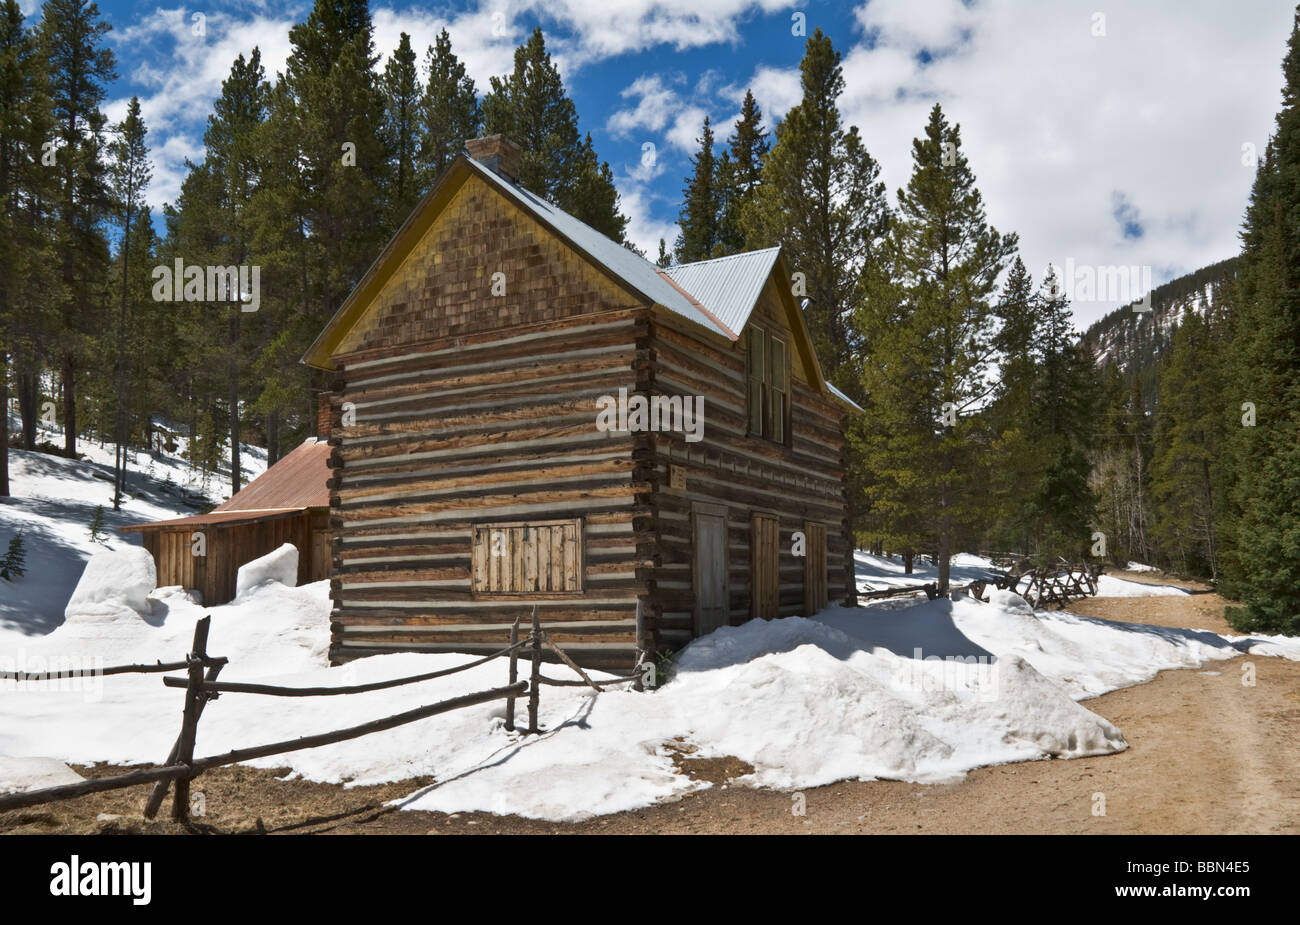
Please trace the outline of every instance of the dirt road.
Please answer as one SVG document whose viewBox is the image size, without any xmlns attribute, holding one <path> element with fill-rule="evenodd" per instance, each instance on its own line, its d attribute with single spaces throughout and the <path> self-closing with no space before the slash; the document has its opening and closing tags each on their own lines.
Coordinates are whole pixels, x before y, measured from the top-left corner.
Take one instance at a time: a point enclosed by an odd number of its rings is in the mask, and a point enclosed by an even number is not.
<svg viewBox="0 0 1300 925">
<path fill-rule="evenodd" d="M 1131 747 L 1126 752 L 1101 758 L 1040 761 L 978 769 L 951 785 L 921 785 L 884 781 L 839 783 L 802 792 L 806 815 L 794 814 L 801 795 L 727 785 L 748 769 L 738 760 L 678 760 L 687 772 L 716 785 L 677 802 L 568 825 L 475 813 L 454 814 L 397 812 L 382 808 L 383 801 L 409 794 L 419 782 L 355 789 L 275 779 L 283 774 L 227 767 L 201 778 L 207 812 L 203 822 L 220 831 L 351 833 L 555 833 L 1300 833 L 1300 663 L 1265 657 L 1243 657 L 1197 670 L 1165 671 L 1155 680 L 1084 702 L 1088 708 L 1119 725 Z M 0 832 L 173 831 L 170 822 L 143 826 L 137 817 L 148 788 L 98 795 L 24 813 L 0 814 Z M 1071 606 L 1076 612 L 1102 618 L 1232 632 L 1221 618 L 1223 601 L 1211 593 L 1186 596 L 1094 599 Z M 121 818 L 100 820 L 101 812 Z"/>
</svg>

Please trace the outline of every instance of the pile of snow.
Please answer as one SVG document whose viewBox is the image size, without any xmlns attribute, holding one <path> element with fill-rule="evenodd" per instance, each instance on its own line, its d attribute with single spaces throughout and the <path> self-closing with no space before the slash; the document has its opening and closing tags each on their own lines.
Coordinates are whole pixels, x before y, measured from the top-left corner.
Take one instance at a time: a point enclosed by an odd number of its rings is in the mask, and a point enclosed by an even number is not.
<svg viewBox="0 0 1300 925">
<path fill-rule="evenodd" d="M 1104 573 L 1098 579 L 1097 597 L 1135 597 L 1158 596 L 1179 596 L 1188 594 L 1188 590 L 1169 585 L 1158 585 L 1141 582 L 1128 581 Z"/>
<path fill-rule="evenodd" d="M 236 579 L 236 600 L 244 598 L 254 589 L 262 586 L 269 582 L 275 582 L 291 588 L 296 584 L 298 571 L 299 555 L 297 548 L 292 543 L 285 543 L 271 553 L 245 564 L 238 569 Z"/>
<path fill-rule="evenodd" d="M 157 586 L 156 568 L 152 555 L 142 547 L 124 547 L 120 549 L 103 549 L 91 557 L 65 609 L 65 620 L 70 623 L 112 622 L 150 617 L 152 609 L 148 596 Z"/>
<path fill-rule="evenodd" d="M 1129 561 L 1125 568 L 1127 571 L 1142 572 L 1155 572 L 1160 570 L 1156 567 L 1133 561 Z"/>
<path fill-rule="evenodd" d="M 830 607 L 811 619 L 798 617 L 726 627 L 691 644 L 679 655 L 673 679 L 652 693 L 545 687 L 540 700 L 541 736 L 505 732 L 503 701 L 471 707 L 358 739 L 252 762 L 319 781 L 368 785 L 429 775 L 436 782 L 400 802 L 406 808 L 447 811 L 481 810 L 555 820 L 574 820 L 670 800 L 710 784 L 692 780 L 673 765 L 674 748 L 702 757 L 735 756 L 754 767 L 740 784 L 801 789 L 845 779 L 945 780 L 993 763 L 1106 754 L 1127 747 L 1121 731 L 1078 701 L 1148 679 L 1164 668 L 1196 667 L 1246 652 L 1300 659 L 1300 640 L 1277 637 L 1237 639 L 1200 631 L 1106 622 L 1063 612 L 1034 612 L 1017 594 L 989 590 L 989 602 L 936 600 L 891 607 Z M 99 657 L 107 664 L 177 658 L 187 651 L 195 620 L 211 613 L 210 653 L 231 659 L 221 678 L 301 686 L 338 686 L 395 678 L 465 664 L 471 656 L 395 653 L 328 667 L 329 583 L 294 588 L 267 577 L 229 605 L 202 609 L 177 588 L 163 588 L 148 595 L 156 619 L 100 624 L 69 622 L 39 639 L 0 632 L 0 668 L 24 658 L 26 671 L 53 657 Z M 0 698 L 0 754 L 20 758 L 52 757 L 65 762 L 158 762 L 166 755 L 180 726 L 182 695 L 152 675 L 99 678 L 97 690 L 9 685 Z M 371 693 L 330 698 L 273 698 L 231 693 L 208 705 L 198 731 L 198 755 L 329 731 L 505 683 L 505 662 L 498 660 L 448 677 Z M 248 573 L 270 576 L 277 566 L 264 560 Z M 565 668 L 551 664 L 545 673 L 567 678 Z"/>
<path fill-rule="evenodd" d="M 883 557 L 858 549 L 854 554 L 858 591 L 883 590 L 889 588 L 918 587 L 938 581 L 938 568 L 919 557 L 914 557 L 912 574 L 906 574 L 902 556 Z M 950 561 L 950 581 L 954 584 L 965 584 L 971 581 L 993 578 L 997 573 L 990 559 L 965 553 L 953 556 Z"/>
</svg>

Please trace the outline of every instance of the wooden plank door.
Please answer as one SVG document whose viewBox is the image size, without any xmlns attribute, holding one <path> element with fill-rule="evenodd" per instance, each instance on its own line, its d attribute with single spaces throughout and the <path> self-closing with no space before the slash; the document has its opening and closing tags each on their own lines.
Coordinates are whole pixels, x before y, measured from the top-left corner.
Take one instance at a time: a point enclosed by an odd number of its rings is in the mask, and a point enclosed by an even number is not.
<svg viewBox="0 0 1300 925">
<path fill-rule="evenodd" d="M 751 616 L 762 619 L 773 619 L 779 616 L 779 530 L 778 519 L 773 515 L 753 514 L 751 533 Z"/>
<path fill-rule="evenodd" d="M 807 522 L 805 526 L 805 573 L 804 577 L 805 595 L 805 616 L 810 617 L 826 606 L 828 602 L 828 585 L 826 551 L 826 529 L 824 524 Z"/>
<path fill-rule="evenodd" d="M 694 515 L 694 552 L 695 632 L 697 636 L 707 634 L 729 623 L 727 520 L 725 511 L 696 511 Z"/>
</svg>

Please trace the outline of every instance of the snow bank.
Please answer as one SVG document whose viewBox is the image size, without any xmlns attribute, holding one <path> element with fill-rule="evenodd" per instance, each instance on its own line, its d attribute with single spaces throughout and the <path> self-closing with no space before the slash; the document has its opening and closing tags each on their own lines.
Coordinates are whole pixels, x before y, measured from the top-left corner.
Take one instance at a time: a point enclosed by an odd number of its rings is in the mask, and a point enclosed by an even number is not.
<svg viewBox="0 0 1300 925">
<path fill-rule="evenodd" d="M 1176 596 L 1189 594 L 1187 590 L 1170 585 L 1159 585 L 1130 581 L 1104 574 L 1098 577 L 1097 597 L 1133 597 L 1156 596 Z"/>
<path fill-rule="evenodd" d="M 989 602 L 936 600 L 881 607 L 831 607 L 811 619 L 796 617 L 723 628 L 681 651 L 672 680 L 653 693 L 546 687 L 541 698 L 542 735 L 529 737 L 504 731 L 504 702 L 479 705 L 362 738 L 253 762 L 263 768 L 284 767 L 309 780 L 369 784 L 428 776 L 435 782 L 400 802 L 403 807 L 447 811 L 481 810 L 555 820 L 572 820 L 651 805 L 710 785 L 689 779 L 672 762 L 675 748 L 703 758 L 735 756 L 754 767 L 742 784 L 799 789 L 846 779 L 948 780 L 976 767 L 1003 762 L 1105 754 L 1127 747 L 1121 731 L 1078 701 L 1145 680 L 1164 668 L 1197 667 L 1247 652 L 1300 659 L 1300 640 L 1272 637 L 1228 638 L 1202 631 L 1106 622 L 1063 612 L 1034 612 L 1019 595 L 988 589 Z M 212 614 L 209 652 L 231 658 L 222 679 L 330 686 L 383 680 L 464 664 L 471 656 L 395 653 L 327 667 L 330 600 L 327 581 L 296 588 L 267 578 L 227 605 L 201 609 L 176 588 L 159 589 L 148 598 L 160 622 L 67 623 L 43 638 L 0 635 L 0 659 L 85 653 L 116 663 L 178 657 L 186 651 L 196 619 Z M 157 762 L 168 752 L 179 726 L 181 697 L 153 677 L 104 678 L 93 704 L 82 691 L 6 691 L 0 698 L 0 753 L 66 761 Z M 326 700 L 227 695 L 209 705 L 198 729 L 199 755 L 324 732 L 505 683 L 505 662 L 495 661 L 458 674 L 413 685 Z M 566 678 L 563 666 L 547 665 L 546 674 Z"/>
<path fill-rule="evenodd" d="M 295 586 L 297 581 L 299 554 L 297 549 L 292 543 L 285 543 L 275 550 L 240 567 L 237 572 L 236 581 L 236 599 L 244 598 L 252 589 L 274 581 L 289 588 Z"/>
<path fill-rule="evenodd" d="M 157 582 L 155 565 L 151 554 L 141 547 L 126 547 L 118 549 L 106 549 L 95 553 L 87 564 L 65 609 L 65 620 L 69 623 L 107 623 L 145 618 L 152 614 L 148 596 L 155 588 Z"/>
</svg>

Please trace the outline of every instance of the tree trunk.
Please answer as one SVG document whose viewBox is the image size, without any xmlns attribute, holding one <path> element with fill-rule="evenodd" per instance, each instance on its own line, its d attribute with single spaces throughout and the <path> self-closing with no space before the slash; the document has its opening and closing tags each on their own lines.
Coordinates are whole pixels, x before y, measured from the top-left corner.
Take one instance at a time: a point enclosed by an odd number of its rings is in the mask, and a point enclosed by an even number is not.
<svg viewBox="0 0 1300 925">
<path fill-rule="evenodd" d="M 76 378 L 75 360 L 70 352 L 65 352 L 63 359 L 62 378 L 62 393 L 64 417 L 63 423 L 64 433 L 64 455 L 71 460 L 77 457 L 76 446 L 77 423 L 75 390 Z"/>
<path fill-rule="evenodd" d="M 7 375 L 8 371 L 8 355 L 7 351 L 0 350 L 0 497 L 10 497 L 9 472 L 9 400 Z"/>
<path fill-rule="evenodd" d="M 910 549 L 902 553 L 905 571 L 905 574 L 910 575 L 913 573 L 914 563 L 914 554 Z"/>
<path fill-rule="evenodd" d="M 38 414 L 37 404 L 39 393 L 39 378 L 37 374 L 24 370 L 20 367 L 16 378 L 18 391 L 19 413 L 23 431 L 22 447 L 26 450 L 34 450 L 36 445 L 37 418 Z"/>
<path fill-rule="evenodd" d="M 237 352 L 239 335 L 239 308 L 237 304 L 232 310 L 232 317 L 230 323 L 230 358 L 228 367 L 229 387 L 229 425 L 231 445 L 231 475 L 232 495 L 240 490 L 241 484 L 239 399 L 238 364 Z"/>
</svg>

